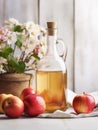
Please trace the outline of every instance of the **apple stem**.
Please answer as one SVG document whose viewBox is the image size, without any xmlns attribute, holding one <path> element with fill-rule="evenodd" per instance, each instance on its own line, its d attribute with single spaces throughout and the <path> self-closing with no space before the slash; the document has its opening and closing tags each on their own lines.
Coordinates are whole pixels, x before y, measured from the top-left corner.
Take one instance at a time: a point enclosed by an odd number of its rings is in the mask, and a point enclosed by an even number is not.
<svg viewBox="0 0 98 130">
<path fill-rule="evenodd" d="M 84 91 L 83 94 L 86 94 Z"/>
</svg>

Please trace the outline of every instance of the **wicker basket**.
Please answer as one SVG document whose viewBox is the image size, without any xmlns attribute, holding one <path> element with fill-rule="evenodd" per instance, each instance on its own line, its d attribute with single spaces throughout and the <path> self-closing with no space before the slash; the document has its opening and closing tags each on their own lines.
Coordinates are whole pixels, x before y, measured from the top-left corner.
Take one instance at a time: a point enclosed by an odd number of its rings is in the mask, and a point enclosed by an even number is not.
<svg viewBox="0 0 98 130">
<path fill-rule="evenodd" d="M 14 73 L 10 73 L 12 74 L 0 74 L 0 95 L 1 93 L 12 94 L 19 97 L 23 89 L 28 87 L 32 87 L 33 81 L 33 75 L 31 74 L 21 73 L 23 74 Z"/>
</svg>

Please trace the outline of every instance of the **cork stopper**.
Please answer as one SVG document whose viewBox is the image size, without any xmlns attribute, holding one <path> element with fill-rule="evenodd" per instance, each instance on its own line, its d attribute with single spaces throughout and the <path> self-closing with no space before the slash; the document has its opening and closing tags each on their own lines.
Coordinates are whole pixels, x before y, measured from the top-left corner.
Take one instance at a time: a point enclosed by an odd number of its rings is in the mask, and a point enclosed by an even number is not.
<svg viewBox="0 0 98 130">
<path fill-rule="evenodd" d="M 55 30 L 57 27 L 57 23 L 55 22 L 47 22 L 48 32 L 49 35 L 54 35 L 55 34 Z"/>
</svg>

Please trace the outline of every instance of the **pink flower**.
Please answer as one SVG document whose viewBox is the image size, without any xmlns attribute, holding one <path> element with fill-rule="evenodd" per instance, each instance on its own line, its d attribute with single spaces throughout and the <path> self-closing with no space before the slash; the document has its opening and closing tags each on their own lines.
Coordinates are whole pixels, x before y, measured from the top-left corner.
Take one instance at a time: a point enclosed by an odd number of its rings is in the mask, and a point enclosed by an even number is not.
<svg viewBox="0 0 98 130">
<path fill-rule="evenodd" d="M 6 30 L 2 27 L 0 27 L 0 42 L 6 42 L 7 41 L 7 37 Z"/>
<path fill-rule="evenodd" d="M 34 48 L 34 53 L 37 54 L 39 53 L 39 45 L 36 45 L 35 50 Z"/>
</svg>

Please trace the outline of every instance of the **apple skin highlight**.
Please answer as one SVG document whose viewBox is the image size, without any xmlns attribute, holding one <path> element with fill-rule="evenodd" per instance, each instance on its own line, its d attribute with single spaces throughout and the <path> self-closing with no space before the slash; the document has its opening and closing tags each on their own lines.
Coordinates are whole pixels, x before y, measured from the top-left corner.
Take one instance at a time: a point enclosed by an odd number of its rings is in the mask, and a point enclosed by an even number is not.
<svg viewBox="0 0 98 130">
<path fill-rule="evenodd" d="M 26 88 L 21 92 L 20 97 L 21 100 L 24 100 L 25 97 L 30 94 L 34 94 L 35 93 L 35 89 L 33 88 L 28 87 Z"/>
<path fill-rule="evenodd" d="M 7 98 L 6 98 L 2 104 L 2 108 L 6 116 L 10 117 L 11 118 L 17 118 L 21 116 L 23 114 L 24 110 L 24 104 L 22 100 L 16 96 L 11 96 Z"/>
<path fill-rule="evenodd" d="M 83 93 L 84 94 L 79 94 L 74 97 L 72 105 L 75 111 L 75 112 L 79 114 L 80 113 L 86 113 L 87 114 L 92 112 L 95 106 L 95 100 L 93 96 L 92 95 Z"/>
<path fill-rule="evenodd" d="M 2 109 L 2 104 L 5 99 L 13 95 L 11 94 L 7 94 L 3 93 L 1 94 L 0 95 L 0 113 L 4 113 Z"/>
<path fill-rule="evenodd" d="M 46 107 L 45 101 L 44 100 L 40 95 L 36 94 L 31 94 L 27 96 L 26 96 L 23 101 L 24 103 L 24 113 L 29 116 L 33 117 L 43 113 L 45 111 Z"/>
</svg>

